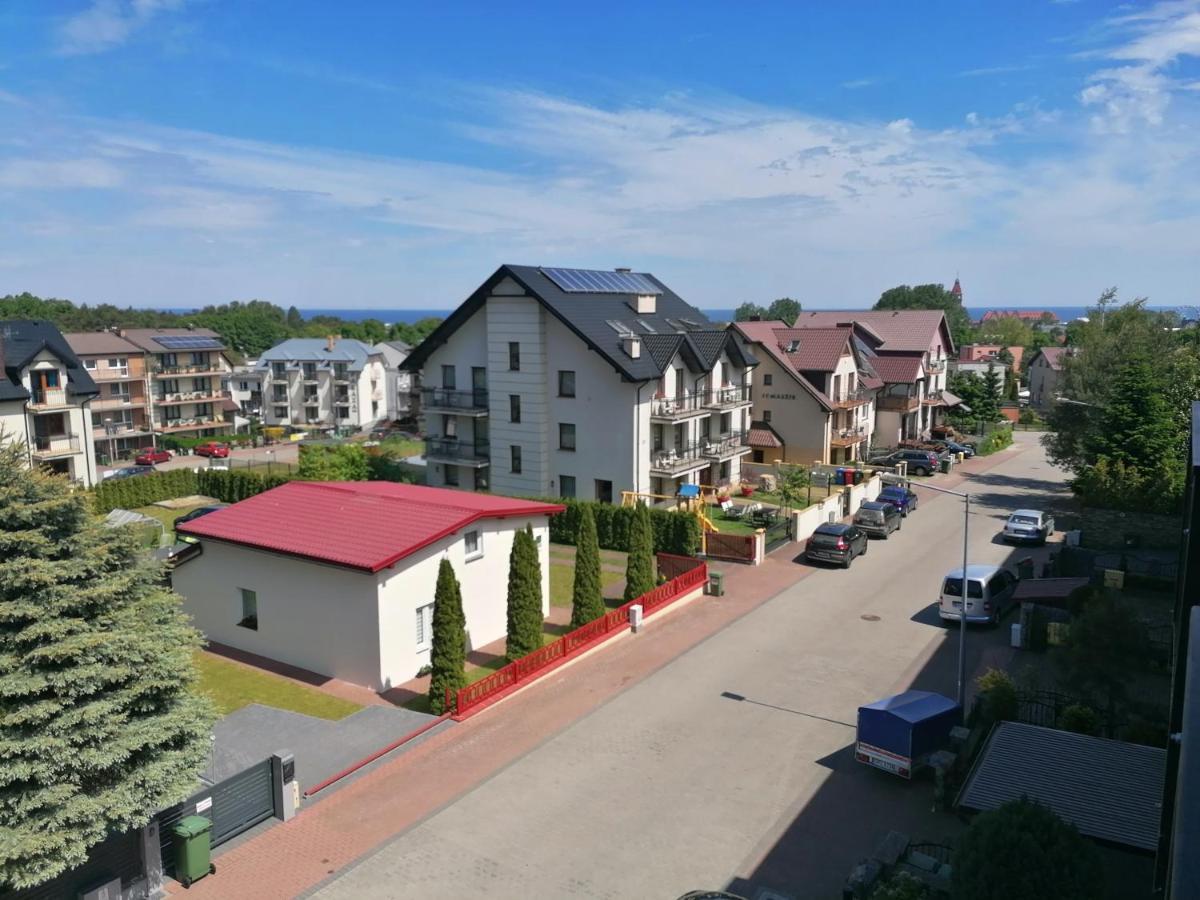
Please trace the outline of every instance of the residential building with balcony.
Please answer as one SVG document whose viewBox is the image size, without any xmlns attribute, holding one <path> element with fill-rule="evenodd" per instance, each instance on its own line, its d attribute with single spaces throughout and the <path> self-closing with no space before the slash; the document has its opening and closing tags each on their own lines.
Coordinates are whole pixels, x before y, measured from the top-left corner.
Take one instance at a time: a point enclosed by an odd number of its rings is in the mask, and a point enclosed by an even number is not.
<svg viewBox="0 0 1200 900">
<path fill-rule="evenodd" d="M 330 337 L 325 339 L 289 339 L 264 352 L 256 365 L 262 379 L 263 420 L 266 425 L 314 426 L 323 428 L 362 429 L 386 417 L 386 375 L 382 354 L 361 341 Z"/>
<path fill-rule="evenodd" d="M 872 367 L 870 345 L 853 326 L 801 329 L 790 328 L 782 321 L 738 321 L 733 327 L 751 344 L 759 361 L 753 410 L 755 425 L 751 438 L 754 462 L 785 462 L 808 465 L 815 461 L 837 464 L 866 458 L 874 430 L 876 394 L 881 385 Z"/>
<path fill-rule="evenodd" d="M 715 324 L 652 276 L 624 270 L 603 271 L 503 265 L 406 358 L 402 368 L 422 375 L 421 405 L 428 436 L 426 451 L 428 484 L 508 494 L 573 497 L 613 502 L 626 490 L 672 496 L 685 484 L 713 485 L 738 482 L 749 445 L 752 373 L 758 362 L 741 335 Z"/>
<path fill-rule="evenodd" d="M 0 321 L 0 440 L 16 442 L 25 448 L 30 463 L 64 475 L 86 488 L 97 482 L 90 405 L 99 392 L 96 383 L 53 323 L 37 320 Z"/>
<path fill-rule="evenodd" d="M 418 412 L 418 389 L 419 379 L 412 373 L 402 368 L 403 362 L 412 351 L 411 346 L 401 341 L 391 341 L 378 344 L 374 348 L 382 357 L 385 373 L 385 392 L 386 418 L 390 421 L 407 420 L 414 419 Z"/>
<path fill-rule="evenodd" d="M 233 367 L 225 382 L 231 399 L 243 417 L 261 416 L 263 393 L 262 387 L 264 371 L 257 369 L 257 360 L 250 360 L 244 364 Z"/>
<path fill-rule="evenodd" d="M 114 332 L 101 331 L 64 334 L 65 339 L 95 383 L 99 392 L 90 405 L 90 426 L 96 451 L 102 461 L 109 461 L 134 454 L 154 443 L 147 362 L 147 355 L 143 349 Z"/>
<path fill-rule="evenodd" d="M 122 329 L 117 334 L 145 352 L 152 430 L 157 437 L 168 436 L 189 438 L 221 436 L 235 427 L 225 418 L 231 405 L 228 391 L 222 386 L 232 369 L 223 340 L 214 331 L 198 328 Z"/>
</svg>

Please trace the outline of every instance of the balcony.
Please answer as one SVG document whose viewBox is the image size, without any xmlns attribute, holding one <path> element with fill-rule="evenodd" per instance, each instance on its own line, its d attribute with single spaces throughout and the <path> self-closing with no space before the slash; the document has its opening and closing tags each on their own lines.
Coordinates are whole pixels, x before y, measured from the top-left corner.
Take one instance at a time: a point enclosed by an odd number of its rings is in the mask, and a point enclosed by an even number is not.
<svg viewBox="0 0 1200 900">
<path fill-rule="evenodd" d="M 843 429 L 835 429 L 831 436 L 830 443 L 830 447 L 841 448 L 852 447 L 867 439 L 868 435 L 867 430 L 864 426 L 859 426 L 855 428 Z"/>
<path fill-rule="evenodd" d="M 132 374 L 128 368 L 107 368 L 103 369 L 97 368 L 87 370 L 88 374 L 97 382 L 109 382 L 133 379 L 141 379 L 140 375 Z"/>
<path fill-rule="evenodd" d="M 703 455 L 704 446 L 712 446 L 709 441 L 678 445 L 671 448 L 660 448 L 652 452 L 650 470 L 653 474 L 671 477 L 709 465 L 709 460 Z"/>
<path fill-rule="evenodd" d="M 490 449 L 487 441 L 479 440 L 472 442 L 462 441 L 453 438 L 431 437 L 426 440 L 425 456 L 427 461 L 479 468 L 490 464 Z"/>
<path fill-rule="evenodd" d="M 31 398 L 28 404 L 28 408 L 33 411 L 38 411 L 59 409 L 68 406 L 66 391 L 62 388 L 34 388 L 31 393 Z"/>
<path fill-rule="evenodd" d="M 871 400 L 873 393 L 861 388 L 850 391 L 844 392 L 841 397 L 831 397 L 832 406 L 836 409 L 854 409 L 867 403 Z"/>
<path fill-rule="evenodd" d="M 925 363 L 924 368 L 926 373 L 932 375 L 941 374 L 946 371 L 947 363 L 947 359 L 932 359 Z"/>
<path fill-rule="evenodd" d="M 877 409 L 882 411 L 909 412 L 918 408 L 920 401 L 917 395 L 903 395 L 881 394 L 877 400 Z"/>
<path fill-rule="evenodd" d="M 442 388 L 427 388 L 422 390 L 422 404 L 425 412 L 478 417 L 486 416 L 488 412 L 488 391 L 483 389 L 468 391 L 461 391 Z"/>
<path fill-rule="evenodd" d="M 171 378 L 183 375 L 198 376 L 221 376 L 229 374 L 217 364 L 159 367 L 154 370 L 153 374 L 155 378 Z"/>
<path fill-rule="evenodd" d="M 335 370 L 333 371 L 332 380 L 336 383 L 349 383 L 351 379 L 349 371 L 345 370 Z"/>
<path fill-rule="evenodd" d="M 656 397 L 651 400 L 651 419 L 667 421 L 678 421 L 689 417 L 707 413 L 708 409 L 704 401 L 707 396 L 706 392 L 680 394 L 674 397 Z"/>
<path fill-rule="evenodd" d="M 712 409 L 729 409 L 750 404 L 752 401 L 750 387 L 743 385 L 732 386 L 732 385 L 712 390 L 703 395 L 703 406 Z"/>
<path fill-rule="evenodd" d="M 922 399 L 922 403 L 926 406 L 936 407 L 937 406 L 946 406 L 947 404 L 944 398 L 941 390 L 929 391 Z"/>
<path fill-rule="evenodd" d="M 702 454 L 707 458 L 720 460 L 729 458 L 738 454 L 750 452 L 748 431 L 724 434 L 708 440 L 702 441 Z"/>
<path fill-rule="evenodd" d="M 33 456 L 39 459 L 47 459 L 71 455 L 81 452 L 81 442 L 79 437 L 71 434 L 61 435 L 36 435 L 32 438 L 33 446 Z"/>
<path fill-rule="evenodd" d="M 192 419 L 172 419 L 160 424 L 155 427 L 155 431 L 162 434 L 176 433 L 206 429 L 223 429 L 231 425 L 222 419 Z"/>
<path fill-rule="evenodd" d="M 133 437 L 147 436 L 151 433 L 148 427 L 143 424 L 121 422 L 93 428 L 92 432 L 95 440 L 108 440 Z"/>
<path fill-rule="evenodd" d="M 135 404 L 141 406 L 143 397 L 139 396 L 135 396 L 131 394 L 123 394 L 114 396 L 110 395 L 106 397 L 96 399 L 91 402 L 90 407 L 93 411 L 99 411 L 129 408 Z"/>
<path fill-rule="evenodd" d="M 168 394 L 154 395 L 154 404 L 162 406 L 192 403 L 215 402 L 222 401 L 228 397 L 228 392 L 217 391 L 219 392 L 187 392 Z"/>
</svg>

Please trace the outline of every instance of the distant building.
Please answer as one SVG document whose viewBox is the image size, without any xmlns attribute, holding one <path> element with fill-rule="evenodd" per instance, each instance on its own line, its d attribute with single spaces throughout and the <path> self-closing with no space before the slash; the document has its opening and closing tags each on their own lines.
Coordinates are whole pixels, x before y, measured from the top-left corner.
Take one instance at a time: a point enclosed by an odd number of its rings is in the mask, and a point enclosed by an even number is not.
<svg viewBox="0 0 1200 900">
<path fill-rule="evenodd" d="M 105 460 L 109 461 L 134 454 L 154 444 L 150 383 L 148 379 L 146 352 L 142 349 L 113 331 L 69 333 L 63 336 L 96 384 L 99 393 L 90 405 L 90 424 L 97 453 Z"/>
<path fill-rule="evenodd" d="M 30 464 L 47 468 L 87 487 L 97 483 L 90 405 L 99 392 L 96 384 L 58 329 L 51 322 L 36 320 L 0 321 L 0 437 L 6 442 L 13 441 L 26 448 Z"/>
<path fill-rule="evenodd" d="M 409 345 L 401 341 L 391 341 L 378 344 L 374 349 L 382 356 L 385 372 L 385 394 L 386 418 L 390 421 L 407 419 L 416 416 L 418 380 L 414 374 L 402 368 L 402 364 L 413 350 Z"/>
<path fill-rule="evenodd" d="M 260 416 L 262 412 L 262 393 L 263 371 L 257 368 L 257 360 L 248 360 L 244 365 L 234 366 L 226 379 L 230 398 L 243 417 Z"/>
<path fill-rule="evenodd" d="M 156 434 L 190 438 L 219 436 L 232 430 L 233 424 L 226 419 L 229 395 L 221 386 L 232 368 L 223 339 L 215 331 L 199 328 L 165 328 L 161 329 L 124 329 L 117 334 L 144 352 L 148 383 L 152 428 Z"/>
<path fill-rule="evenodd" d="M 1071 351 L 1065 347 L 1046 347 L 1039 349 L 1030 362 L 1028 373 L 1031 405 L 1041 409 L 1046 409 L 1053 405 L 1061 390 L 1061 380 L 1064 359 Z"/>
<path fill-rule="evenodd" d="M 980 321 L 984 323 L 998 319 L 1015 318 L 1033 324 L 1041 323 L 1044 317 L 1048 316 L 1051 324 L 1055 324 L 1059 321 L 1057 315 L 1053 312 L 1042 310 L 1016 309 L 1008 310 L 987 310 Z"/>
<path fill-rule="evenodd" d="M 386 417 L 384 356 L 375 348 L 358 340 L 331 337 L 324 339 L 289 339 L 265 351 L 258 360 L 257 367 L 263 380 L 263 422 L 268 425 L 304 425 L 338 428 L 362 429 Z"/>
</svg>

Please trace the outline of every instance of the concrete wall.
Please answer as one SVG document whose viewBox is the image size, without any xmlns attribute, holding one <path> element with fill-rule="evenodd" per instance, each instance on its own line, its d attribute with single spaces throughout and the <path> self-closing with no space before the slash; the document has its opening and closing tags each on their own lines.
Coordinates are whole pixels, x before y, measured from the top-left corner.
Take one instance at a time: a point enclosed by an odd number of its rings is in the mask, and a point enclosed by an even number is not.
<svg viewBox="0 0 1200 900">
<path fill-rule="evenodd" d="M 802 541 L 807 539 L 819 525 L 832 521 L 841 521 L 845 514 L 844 500 L 841 491 L 803 510 L 793 510 L 793 540 Z M 865 501 L 874 500 L 882 488 L 882 480 L 876 475 L 861 483 L 843 489 L 849 491 L 851 497 L 849 514 L 853 515 Z"/>
</svg>

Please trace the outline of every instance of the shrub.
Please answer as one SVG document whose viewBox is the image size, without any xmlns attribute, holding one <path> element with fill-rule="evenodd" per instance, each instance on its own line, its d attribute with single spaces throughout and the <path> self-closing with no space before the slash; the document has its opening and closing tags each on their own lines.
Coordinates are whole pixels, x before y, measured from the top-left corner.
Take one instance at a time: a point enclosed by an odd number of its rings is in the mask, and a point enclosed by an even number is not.
<svg viewBox="0 0 1200 900">
<path fill-rule="evenodd" d="M 96 487 L 93 497 L 93 507 L 97 513 L 104 514 L 116 508 L 134 508 L 173 498 L 197 494 L 196 473 L 189 469 L 174 469 L 131 478 L 103 481 Z"/>
<path fill-rule="evenodd" d="M 508 661 L 513 662 L 542 647 L 542 585 L 540 564 L 537 546 L 529 528 L 517 531 L 514 539 L 510 559 L 507 602 L 507 634 L 506 653 Z"/>
<path fill-rule="evenodd" d="M 898 871 L 886 881 L 877 886 L 870 896 L 870 900 L 926 900 L 930 895 L 929 889 L 923 882 L 914 876 L 904 871 Z"/>
<path fill-rule="evenodd" d="M 566 511 L 550 517 L 550 540 L 556 543 L 576 545 L 581 511 L 585 507 L 592 510 L 599 548 L 625 552 L 629 551 L 630 524 L 635 512 L 634 507 L 620 507 L 596 501 L 586 501 L 569 498 L 545 498 L 545 502 L 560 504 L 566 506 Z M 699 521 L 695 515 L 684 510 L 648 509 L 651 525 L 654 551 L 694 557 L 699 552 L 701 543 L 701 530 Z"/>
<path fill-rule="evenodd" d="M 626 602 L 633 600 L 654 589 L 656 583 L 653 550 L 653 532 L 648 509 L 645 504 L 640 502 L 633 510 L 632 522 L 628 538 L 629 550 L 627 560 L 624 598 Z"/>
<path fill-rule="evenodd" d="M 589 507 L 583 507 L 581 511 L 574 571 L 571 629 L 578 628 L 604 615 L 606 611 L 602 593 L 601 566 L 593 516 Z"/>
<path fill-rule="evenodd" d="M 332 445 L 312 444 L 302 444 L 299 449 L 299 477 L 306 480 L 321 481 L 364 481 L 369 478 L 370 469 L 365 449 L 360 444 L 345 443 Z"/>
<path fill-rule="evenodd" d="M 1122 729 L 1121 738 L 1127 742 L 1163 748 L 1167 747 L 1168 737 L 1168 730 L 1165 723 L 1147 721 L 1139 718 L 1132 721 Z"/>
<path fill-rule="evenodd" d="M 452 696 L 466 684 L 465 666 L 466 652 L 465 616 L 462 608 L 461 589 L 449 560 L 444 558 L 440 562 L 436 586 L 432 619 L 432 637 L 430 659 L 431 680 L 429 690 L 430 709 L 436 715 L 445 712 L 445 701 L 447 689 Z"/>
<path fill-rule="evenodd" d="M 1011 677 L 1002 670 L 992 668 L 977 679 L 977 685 L 984 699 L 983 712 L 989 722 L 996 722 L 1015 719 L 1018 711 L 1018 699 L 1015 685 Z"/>
<path fill-rule="evenodd" d="M 1096 711 L 1090 707 L 1079 704 L 1074 704 L 1065 708 L 1060 716 L 1058 724 L 1060 729 L 1075 733 L 1094 736 L 1098 735 L 1100 731 L 1100 718 Z"/>
</svg>

